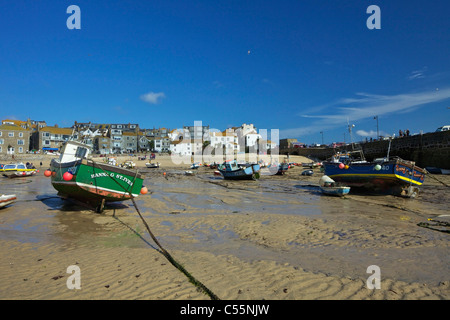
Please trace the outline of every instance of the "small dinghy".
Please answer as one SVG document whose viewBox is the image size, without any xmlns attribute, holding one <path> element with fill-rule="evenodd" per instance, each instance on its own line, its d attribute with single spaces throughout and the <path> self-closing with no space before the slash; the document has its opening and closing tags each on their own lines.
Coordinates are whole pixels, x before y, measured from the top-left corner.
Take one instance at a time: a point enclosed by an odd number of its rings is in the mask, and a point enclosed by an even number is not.
<svg viewBox="0 0 450 320">
<path fill-rule="evenodd" d="M 6 195 L 2 194 L 0 197 L 0 208 L 4 207 L 12 203 L 16 200 L 16 195 L 14 194 L 10 195 Z"/>
<path fill-rule="evenodd" d="M 323 194 L 335 196 L 343 196 L 349 193 L 350 189 L 350 187 L 344 186 L 336 186 L 336 184 L 334 180 L 325 175 L 323 176 L 322 176 L 319 182 L 320 186 L 320 188 Z"/>
</svg>

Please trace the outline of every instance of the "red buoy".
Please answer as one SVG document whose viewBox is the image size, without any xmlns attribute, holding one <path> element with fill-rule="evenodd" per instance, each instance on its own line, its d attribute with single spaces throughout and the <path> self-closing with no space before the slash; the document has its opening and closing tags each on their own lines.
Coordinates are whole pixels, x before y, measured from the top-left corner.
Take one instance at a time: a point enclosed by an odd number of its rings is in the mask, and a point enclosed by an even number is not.
<svg viewBox="0 0 450 320">
<path fill-rule="evenodd" d="M 144 185 L 141 189 L 140 193 L 143 194 L 147 194 L 148 192 L 148 190 Z"/>
<path fill-rule="evenodd" d="M 63 179 L 66 181 L 70 181 L 73 177 L 73 175 L 69 172 L 65 172 L 63 175 Z"/>
</svg>

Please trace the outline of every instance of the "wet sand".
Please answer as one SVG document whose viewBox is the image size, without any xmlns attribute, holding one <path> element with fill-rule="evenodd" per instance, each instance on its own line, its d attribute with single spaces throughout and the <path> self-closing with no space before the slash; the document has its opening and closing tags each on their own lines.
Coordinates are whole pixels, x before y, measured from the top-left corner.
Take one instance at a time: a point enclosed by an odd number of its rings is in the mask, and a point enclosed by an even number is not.
<svg viewBox="0 0 450 320">
<path fill-rule="evenodd" d="M 227 181 L 213 174 L 214 170 L 204 167 L 199 168 L 194 176 L 185 176 L 188 165 L 174 165 L 168 157 L 159 157 L 160 169 L 147 169 L 144 162 L 133 159 L 146 178 L 144 183 L 151 192 L 136 198 L 136 205 L 163 247 L 195 277 L 221 299 L 257 300 L 262 299 L 284 300 L 375 299 L 446 299 L 450 298 L 449 281 L 449 228 L 438 225 L 438 221 L 449 222 L 448 215 L 449 188 L 428 176 L 417 199 L 352 194 L 342 199 L 320 195 L 318 184 L 321 173 L 315 168 L 313 176 L 302 176 L 303 167 L 291 168 L 285 176 L 263 176 L 257 181 Z M 33 178 L 0 179 L 2 193 L 15 193 L 19 199 L 16 203 L 0 210 L 0 299 L 120 299 L 209 300 L 208 296 L 201 292 L 157 250 L 131 201 L 108 205 L 103 214 L 97 214 L 85 208 L 59 198 L 43 172 L 48 165 L 49 157 L 32 161 L 36 164 L 43 160 L 41 172 Z M 79 266 L 81 273 L 81 289 L 68 289 L 66 282 L 70 276 L 66 269 L 72 265 Z M 365 281 L 372 275 L 366 271 L 370 265 L 379 266 L 381 273 L 381 289 L 369 289 Z M 434 175 L 449 186 L 450 176 Z M 306 160 L 291 156 L 291 161 L 301 162 Z"/>
</svg>

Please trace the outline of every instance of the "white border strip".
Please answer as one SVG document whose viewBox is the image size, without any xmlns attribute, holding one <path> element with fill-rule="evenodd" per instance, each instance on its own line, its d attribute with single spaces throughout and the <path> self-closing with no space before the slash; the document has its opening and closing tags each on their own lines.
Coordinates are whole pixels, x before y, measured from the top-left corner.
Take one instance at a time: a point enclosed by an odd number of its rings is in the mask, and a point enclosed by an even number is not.
<svg viewBox="0 0 450 320">
<path fill-rule="evenodd" d="M 99 189 L 110 192 L 118 193 L 120 194 L 129 195 L 129 193 L 127 192 L 123 192 L 115 190 L 102 187 L 100 187 L 88 184 L 76 182 L 66 181 L 59 181 L 55 182 L 51 182 L 56 184 L 75 185 L 82 187 L 94 188 Z M 133 197 L 137 197 L 139 195 L 135 194 L 132 194 Z"/>
</svg>

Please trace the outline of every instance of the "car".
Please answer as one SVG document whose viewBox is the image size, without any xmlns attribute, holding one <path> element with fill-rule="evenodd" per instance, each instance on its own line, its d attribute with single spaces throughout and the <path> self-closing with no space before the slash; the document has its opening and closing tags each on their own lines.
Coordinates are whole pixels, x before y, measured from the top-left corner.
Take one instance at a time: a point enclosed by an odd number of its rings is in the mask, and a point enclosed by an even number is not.
<svg viewBox="0 0 450 320">
<path fill-rule="evenodd" d="M 442 126 L 438 128 L 437 128 L 436 132 L 447 131 L 449 131 L 450 129 L 450 125 L 444 125 L 446 126 Z"/>
</svg>

